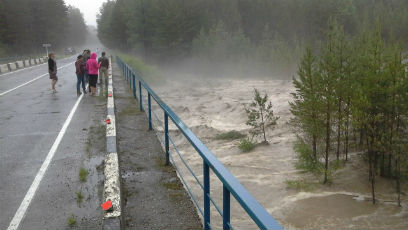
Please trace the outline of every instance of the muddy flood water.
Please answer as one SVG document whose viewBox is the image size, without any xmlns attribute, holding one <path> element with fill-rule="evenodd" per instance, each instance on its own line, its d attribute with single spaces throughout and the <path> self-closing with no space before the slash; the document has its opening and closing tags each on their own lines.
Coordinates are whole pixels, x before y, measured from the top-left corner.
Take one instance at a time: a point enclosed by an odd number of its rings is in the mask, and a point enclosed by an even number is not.
<svg viewBox="0 0 408 230">
<path fill-rule="evenodd" d="M 331 186 L 321 185 L 318 178 L 305 174 L 301 174 L 294 166 L 296 155 L 292 148 L 296 135 L 287 123 L 291 117 L 289 103 L 293 89 L 291 81 L 281 80 L 238 80 L 234 79 L 206 80 L 194 79 L 196 80 L 176 80 L 163 86 L 152 86 L 155 90 L 230 171 L 285 229 L 408 229 L 408 208 L 406 200 L 406 194 L 402 194 L 403 206 L 399 208 L 396 203 L 395 184 L 391 181 L 378 178 L 377 191 L 378 204 L 373 205 L 370 200 L 370 188 L 366 166 L 360 153 L 352 153 L 350 162 L 335 175 Z M 248 153 L 242 153 L 237 147 L 239 140 L 229 141 L 214 139 L 217 134 L 232 130 L 236 130 L 247 133 L 250 128 L 245 124 L 246 120 L 244 105 L 251 102 L 254 88 L 267 93 L 272 101 L 274 113 L 279 116 L 278 125 L 272 130 L 268 130 L 267 138 L 270 144 L 261 146 Z M 188 163 L 201 181 L 202 179 L 202 160 L 173 124 L 170 128 L 171 137 Z M 232 197 L 233 201 L 231 213 L 232 223 L 235 229 L 257 229 L 255 224 Z M 175 150 L 171 149 L 173 158 L 187 180 L 197 199 L 202 204 L 202 191 L 179 159 Z M 215 174 L 211 173 L 211 194 L 222 210 L 222 186 Z M 309 188 L 300 191 L 287 187 L 287 180 L 306 180 Z M 222 222 L 216 210 L 212 205 L 212 225 L 216 228 L 222 228 Z M 162 119 L 163 112 L 155 107 L 154 111 Z M 407 185 L 403 185 L 403 191 L 407 191 Z"/>
</svg>

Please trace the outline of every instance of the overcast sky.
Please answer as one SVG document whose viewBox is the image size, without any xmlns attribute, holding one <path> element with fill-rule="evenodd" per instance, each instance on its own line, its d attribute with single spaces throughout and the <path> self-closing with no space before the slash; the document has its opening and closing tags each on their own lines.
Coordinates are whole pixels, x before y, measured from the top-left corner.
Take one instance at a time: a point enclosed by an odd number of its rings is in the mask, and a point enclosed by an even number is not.
<svg viewBox="0 0 408 230">
<path fill-rule="evenodd" d="M 80 9 L 84 16 L 85 22 L 86 24 L 96 26 L 96 16 L 99 12 L 100 7 L 102 6 L 103 2 L 105 2 L 108 0 L 65 0 L 66 4 L 66 5 L 70 5 L 75 6 L 75 7 Z"/>
</svg>

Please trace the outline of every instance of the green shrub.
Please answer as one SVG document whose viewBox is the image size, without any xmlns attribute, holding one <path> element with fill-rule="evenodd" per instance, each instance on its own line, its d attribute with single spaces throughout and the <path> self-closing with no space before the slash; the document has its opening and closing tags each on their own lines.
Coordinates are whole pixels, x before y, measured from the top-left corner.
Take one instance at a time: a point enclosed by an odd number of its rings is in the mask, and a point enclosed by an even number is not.
<svg viewBox="0 0 408 230">
<path fill-rule="evenodd" d="M 215 138 L 217 140 L 232 140 L 244 138 L 246 135 L 239 132 L 235 130 L 234 130 L 223 133 L 217 134 Z"/>
<path fill-rule="evenodd" d="M 298 154 L 297 157 L 297 161 L 295 165 L 296 168 L 303 171 L 304 172 L 311 172 L 317 174 L 325 173 L 324 172 L 324 166 L 321 162 L 314 158 L 312 149 L 311 149 L 309 145 L 302 140 L 302 139 L 298 137 L 298 138 L 294 145 L 294 151 Z"/>
<path fill-rule="evenodd" d="M 86 169 L 82 168 L 81 168 L 79 172 L 79 178 L 81 182 L 85 182 L 87 178 L 88 172 Z"/>
<path fill-rule="evenodd" d="M 288 189 L 296 189 L 298 191 L 311 191 L 313 187 L 310 183 L 308 183 L 303 180 L 286 180 L 285 182 L 287 186 Z"/>
<path fill-rule="evenodd" d="M 81 205 L 83 198 L 82 192 L 80 191 L 79 191 L 76 193 L 77 197 L 77 201 L 78 205 Z"/>
<path fill-rule="evenodd" d="M 71 215 L 67 220 L 67 222 L 68 226 L 72 227 L 75 226 L 76 222 L 76 219 L 74 215 L 72 213 Z"/>
<path fill-rule="evenodd" d="M 241 139 L 241 140 L 238 146 L 239 149 L 244 152 L 249 152 L 255 148 L 256 147 L 256 143 L 252 142 L 251 140 L 245 139 Z"/>
</svg>

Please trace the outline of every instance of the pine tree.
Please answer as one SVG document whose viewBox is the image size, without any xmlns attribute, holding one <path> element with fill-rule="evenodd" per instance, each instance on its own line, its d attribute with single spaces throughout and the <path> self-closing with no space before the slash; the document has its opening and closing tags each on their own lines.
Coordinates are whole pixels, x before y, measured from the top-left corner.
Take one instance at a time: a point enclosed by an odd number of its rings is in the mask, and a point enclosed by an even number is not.
<svg viewBox="0 0 408 230">
<path fill-rule="evenodd" d="M 292 120 L 293 125 L 300 128 L 300 132 L 304 134 L 306 140 L 310 140 L 312 148 L 312 158 L 314 163 L 318 161 L 317 146 L 319 141 L 322 137 L 323 132 L 322 131 L 323 125 L 321 113 L 322 109 L 322 99 L 319 90 L 319 79 L 317 65 L 317 59 L 313 54 L 310 48 L 307 48 L 305 53 L 301 61 L 298 72 L 298 78 L 293 77 L 293 84 L 297 92 L 291 94 L 293 95 L 294 101 L 290 103 L 290 110 L 294 117 Z"/>
<path fill-rule="evenodd" d="M 323 183 L 327 183 L 329 178 L 330 168 L 330 159 L 331 141 L 333 129 L 333 121 L 336 108 L 335 108 L 337 100 L 336 95 L 336 85 L 340 70 L 337 50 L 340 43 L 338 39 L 340 28 L 335 20 L 331 19 L 328 23 L 329 29 L 327 33 L 327 40 L 324 48 L 322 52 L 322 56 L 319 64 L 320 78 L 321 86 L 320 88 L 322 95 L 323 100 L 325 105 L 322 111 L 325 115 L 324 121 L 325 125 L 325 151 L 324 158 L 325 164 L 324 175 L 324 179 Z"/>
<path fill-rule="evenodd" d="M 253 128 L 250 132 L 252 134 L 252 138 L 256 136 L 262 135 L 263 137 L 264 143 L 268 143 L 266 136 L 266 127 L 274 127 L 277 123 L 278 117 L 274 115 L 272 108 L 272 104 L 270 101 L 268 104 L 268 96 L 265 92 L 265 96 L 261 96 L 260 92 L 256 89 L 254 89 L 254 96 L 253 101 L 245 110 L 248 116 L 247 122 L 245 123 Z"/>
</svg>

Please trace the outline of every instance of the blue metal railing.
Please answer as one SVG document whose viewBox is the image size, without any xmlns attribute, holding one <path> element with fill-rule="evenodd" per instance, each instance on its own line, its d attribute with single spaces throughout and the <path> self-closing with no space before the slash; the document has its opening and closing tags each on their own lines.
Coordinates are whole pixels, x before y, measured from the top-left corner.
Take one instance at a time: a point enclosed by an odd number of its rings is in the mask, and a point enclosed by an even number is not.
<svg viewBox="0 0 408 230">
<path fill-rule="evenodd" d="M 233 229 L 230 219 L 231 212 L 230 207 L 230 195 L 232 195 L 260 229 L 268 229 L 279 230 L 283 228 L 258 202 L 223 165 L 215 156 L 196 136 L 173 111 L 162 100 L 141 77 L 140 75 L 118 57 L 115 57 L 129 86 L 133 91 L 133 95 L 135 99 L 139 99 L 140 110 L 144 112 L 143 103 L 143 87 L 147 91 L 149 130 L 155 130 L 159 131 L 157 126 L 153 123 L 153 115 L 161 126 L 164 124 L 162 131 L 164 132 L 164 139 L 158 136 L 158 138 L 165 150 L 166 160 L 166 165 L 172 163 L 182 180 L 194 203 L 197 207 L 204 220 L 204 229 L 211 229 L 210 203 L 212 203 L 223 219 L 223 230 Z M 203 182 L 201 182 L 187 163 L 182 156 L 175 143 L 170 136 L 168 128 L 169 124 L 169 117 L 194 148 L 203 160 Z M 204 203 L 202 208 L 193 193 L 180 171 L 173 158 L 170 151 L 170 143 L 184 165 L 192 175 L 203 191 Z M 221 210 L 210 195 L 210 169 L 214 172 L 223 185 L 223 205 Z M 152 109 L 151 97 L 164 112 L 164 122 L 161 121 L 157 115 Z M 137 90 L 140 92 L 137 97 Z M 138 80 L 138 90 L 136 82 Z"/>
</svg>

